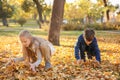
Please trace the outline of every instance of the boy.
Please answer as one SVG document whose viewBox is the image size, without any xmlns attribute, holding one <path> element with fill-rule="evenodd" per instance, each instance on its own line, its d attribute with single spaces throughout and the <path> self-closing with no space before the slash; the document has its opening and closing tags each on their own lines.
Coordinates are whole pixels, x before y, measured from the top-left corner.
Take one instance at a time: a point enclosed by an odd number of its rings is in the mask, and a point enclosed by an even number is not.
<svg viewBox="0 0 120 80">
<path fill-rule="evenodd" d="M 80 62 L 86 61 L 85 57 L 85 53 L 84 53 L 86 50 L 88 59 L 92 59 L 93 56 L 95 56 L 97 62 L 101 62 L 100 53 L 100 51 L 98 47 L 97 41 L 95 37 L 95 33 L 93 29 L 88 28 L 86 29 L 85 29 L 83 34 L 80 35 L 76 44 L 74 48 L 75 50 L 75 52 L 74 52 L 76 60 L 77 60 L 77 64 L 82 63 Z"/>
</svg>

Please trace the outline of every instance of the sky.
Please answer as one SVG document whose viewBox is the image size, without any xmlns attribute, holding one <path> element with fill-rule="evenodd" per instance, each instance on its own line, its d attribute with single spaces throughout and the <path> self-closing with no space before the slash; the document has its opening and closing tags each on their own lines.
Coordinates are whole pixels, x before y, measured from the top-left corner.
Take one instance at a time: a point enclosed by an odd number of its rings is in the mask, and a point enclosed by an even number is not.
<svg viewBox="0 0 120 80">
<path fill-rule="evenodd" d="M 119 4 L 120 6 L 120 0 L 108 0 L 114 5 Z M 53 0 L 46 0 L 44 1 L 48 4 L 52 4 L 53 2 Z M 67 3 L 71 3 L 75 1 L 76 0 L 66 0 Z M 96 0 L 92 0 L 90 1 L 96 2 Z"/>
<path fill-rule="evenodd" d="M 114 5 L 119 4 L 120 6 L 120 0 L 110 0 L 110 2 Z"/>
<path fill-rule="evenodd" d="M 120 5 L 120 0 L 110 0 L 108 1 L 112 3 L 111 4 L 115 5 L 118 4 Z M 92 2 L 96 2 L 96 0 L 91 0 Z"/>
</svg>

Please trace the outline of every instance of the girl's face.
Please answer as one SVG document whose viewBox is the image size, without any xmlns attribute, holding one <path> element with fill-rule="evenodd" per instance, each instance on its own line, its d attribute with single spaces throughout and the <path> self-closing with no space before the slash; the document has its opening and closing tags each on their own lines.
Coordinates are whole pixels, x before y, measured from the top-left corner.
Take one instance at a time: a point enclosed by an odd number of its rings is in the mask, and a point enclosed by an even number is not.
<svg viewBox="0 0 120 80">
<path fill-rule="evenodd" d="M 28 38 L 24 37 L 20 37 L 21 43 L 24 45 L 22 46 L 28 47 L 29 47 L 29 46 L 31 42 L 32 41 Z"/>
</svg>

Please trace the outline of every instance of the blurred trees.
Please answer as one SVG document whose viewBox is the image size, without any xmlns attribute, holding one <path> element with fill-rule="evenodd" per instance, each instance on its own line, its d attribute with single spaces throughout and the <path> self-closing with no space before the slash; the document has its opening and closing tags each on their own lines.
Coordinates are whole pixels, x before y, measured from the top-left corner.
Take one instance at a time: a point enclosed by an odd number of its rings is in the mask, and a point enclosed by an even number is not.
<svg viewBox="0 0 120 80">
<path fill-rule="evenodd" d="M 31 13 L 26 13 L 22 10 L 21 6 L 23 2 L 23 0 L 0 0 L 1 2 L 4 2 L 2 4 L 5 4 L 6 3 L 6 5 L 5 6 L 7 7 L 9 5 L 12 6 L 12 11 L 9 9 L 8 8 L 5 8 L 5 9 L 8 9 L 8 10 L 6 10 L 6 11 L 8 15 L 11 15 L 11 16 L 10 16 L 5 19 L 7 20 L 7 18 L 8 18 L 7 25 L 10 20 L 10 22 L 15 22 L 16 23 L 18 19 L 20 19 L 22 17 L 22 18 L 26 18 L 27 19 L 27 18 L 30 18 L 31 15 Z M 3 17 L 3 15 L 0 15 L 1 16 Z M 7 11 L 10 10 L 10 12 Z M 1 13 L 1 10 L 0 13 Z M 10 13 L 10 12 L 12 12 Z M 11 14 L 12 13 L 12 15 Z M 4 11 L 5 11 L 5 10 Z"/>
<path fill-rule="evenodd" d="M 65 7 L 65 18 L 69 19 L 69 20 L 73 19 L 71 20 L 76 19 L 78 19 L 77 23 L 78 22 L 89 23 L 93 23 L 91 22 L 96 21 L 96 19 L 100 18 L 102 9 L 104 8 L 102 6 L 101 8 L 98 4 L 94 3 L 93 3 L 89 0 L 90 1 L 86 0 L 76 0 L 76 2 L 73 2 L 75 3 L 68 5 L 70 4 L 66 4 Z M 87 22 L 84 22 L 85 21 Z"/>
<path fill-rule="evenodd" d="M 98 21 L 102 23 L 105 22 L 109 22 L 110 17 L 111 13 L 109 12 L 114 12 L 116 9 L 116 7 L 112 5 L 109 1 L 110 0 L 97 0 L 97 2 L 93 2 L 90 0 L 75 0 L 75 2 L 71 3 L 66 3 L 65 7 L 64 18 L 67 22 L 81 24 L 87 24 L 96 23 Z M 7 20 L 7 18 L 12 19 L 15 23 L 18 19 L 23 18 L 27 19 L 34 18 L 36 20 L 39 25 L 39 27 L 41 27 L 41 23 L 46 22 L 51 22 L 49 21 L 48 21 L 48 17 L 50 20 L 51 14 L 50 16 L 51 12 L 51 5 L 46 4 L 44 0 L 0 0 L 0 18 L 2 19 L 3 25 L 8 25 Z M 12 6 L 13 5 L 15 6 Z"/>
<path fill-rule="evenodd" d="M 105 22 L 109 22 L 110 18 L 110 12 L 114 12 L 116 9 L 116 7 L 112 5 L 109 1 L 110 0 L 101 0 L 103 1 L 99 0 L 97 1 L 104 6 L 104 11 L 103 9 L 105 20 Z"/>
<path fill-rule="evenodd" d="M 16 24 L 17 20 L 19 20 L 21 18 L 29 19 L 30 18 L 34 18 L 37 22 L 39 25 L 40 28 L 41 26 L 41 21 L 42 23 L 44 22 L 48 22 L 47 19 L 48 15 L 50 18 L 51 6 L 49 6 L 43 1 L 45 0 L 0 0 L 0 18 L 2 19 L 3 23 L 4 26 L 8 26 L 8 23 L 7 18 L 12 19 L 12 22 L 13 20 Z M 37 18 L 38 16 L 38 20 Z M 15 6 L 12 6 L 13 5 Z"/>
<path fill-rule="evenodd" d="M 2 20 L 3 26 L 8 26 L 7 18 L 11 18 L 14 13 L 14 6 L 12 6 L 9 4 L 8 4 L 7 0 L 0 0 L 0 17 Z"/>
<path fill-rule="evenodd" d="M 103 23 L 103 18 L 106 18 L 107 15 L 107 21 L 109 21 L 109 13 L 110 11 L 113 12 L 115 11 L 115 7 L 108 1 L 110 0 L 105 0 L 105 3 L 104 1 L 103 3 L 104 0 L 97 0 L 97 2 L 93 2 L 90 0 L 76 0 L 74 3 L 68 4 L 65 5 L 65 14 L 64 18 L 68 20 L 73 22 L 74 21 L 78 23 L 81 23 L 79 22 L 87 24 L 91 23 L 95 23 L 97 20 L 101 19 L 101 23 Z M 107 7 L 106 5 L 107 3 Z M 105 14 L 106 12 L 106 16 Z"/>
<path fill-rule="evenodd" d="M 34 9 L 35 9 L 35 6 L 32 0 L 24 0 L 21 6 L 22 10 L 26 11 L 24 12 L 29 12 Z"/>
<path fill-rule="evenodd" d="M 43 1 L 45 0 L 32 0 L 34 1 L 30 0 L 32 1 L 28 0 L 24 0 L 24 2 L 22 4 L 22 9 L 26 12 L 34 11 L 36 10 L 37 12 L 38 13 L 34 12 L 36 13 L 33 12 L 34 16 L 34 17 L 39 25 L 39 28 L 41 28 L 41 23 L 46 22 L 47 22 L 46 18 L 47 20 L 46 16 L 48 16 L 50 14 L 51 10 L 49 7 L 50 6 L 46 6 L 48 5 Z M 39 18 L 37 21 L 36 17 L 37 19 L 37 14 L 38 14 Z"/>
</svg>

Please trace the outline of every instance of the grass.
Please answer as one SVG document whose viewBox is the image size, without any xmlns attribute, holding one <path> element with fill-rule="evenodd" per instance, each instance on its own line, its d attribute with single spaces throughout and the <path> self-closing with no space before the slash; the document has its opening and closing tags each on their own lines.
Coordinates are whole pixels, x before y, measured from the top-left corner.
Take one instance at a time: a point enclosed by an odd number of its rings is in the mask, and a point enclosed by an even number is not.
<svg viewBox="0 0 120 80">
<path fill-rule="evenodd" d="M 48 35 L 48 29 L 47 30 L 47 31 L 45 30 L 44 29 L 44 28 L 48 28 L 50 26 L 48 25 L 50 24 L 42 24 L 42 27 L 43 29 L 38 29 L 40 28 L 39 27 L 35 20 L 28 20 L 23 27 L 22 27 L 16 23 L 17 24 L 13 23 L 9 23 L 9 27 L 4 27 L 6 26 L 2 27 L 4 26 L 0 26 L 0 36 L 5 36 L 3 35 L 7 36 L 11 36 L 18 35 L 19 32 L 24 29 L 31 31 L 34 35 L 40 35 L 47 36 Z M 105 37 L 110 36 L 115 37 L 113 36 L 119 35 L 120 31 L 111 31 L 113 32 L 105 31 L 96 31 L 96 36 L 101 36 L 99 37 L 104 36 Z M 80 36 L 78 35 L 82 34 L 83 31 L 61 31 L 61 36 Z M 0 24 L 1 25 L 2 25 L 1 21 Z M 113 34 L 111 33 L 114 32 Z"/>
</svg>

